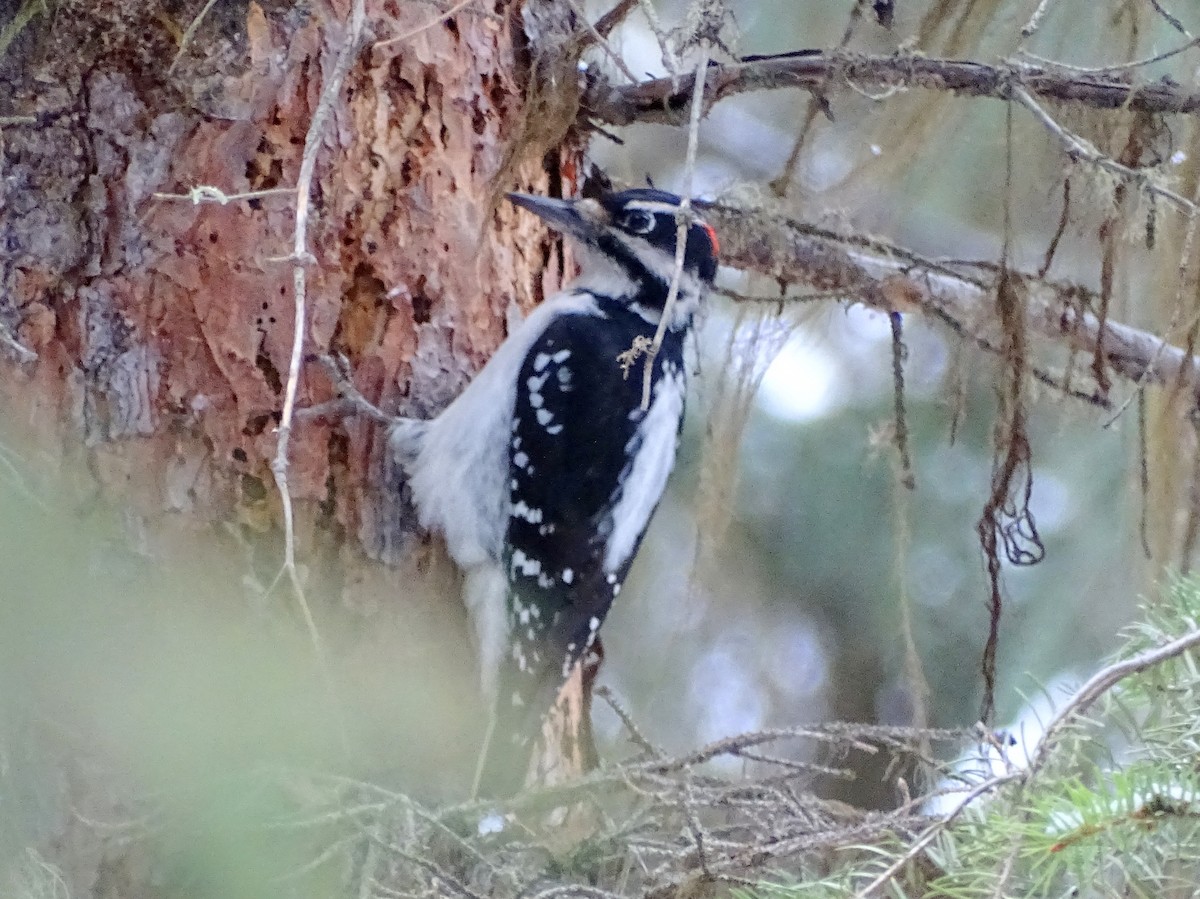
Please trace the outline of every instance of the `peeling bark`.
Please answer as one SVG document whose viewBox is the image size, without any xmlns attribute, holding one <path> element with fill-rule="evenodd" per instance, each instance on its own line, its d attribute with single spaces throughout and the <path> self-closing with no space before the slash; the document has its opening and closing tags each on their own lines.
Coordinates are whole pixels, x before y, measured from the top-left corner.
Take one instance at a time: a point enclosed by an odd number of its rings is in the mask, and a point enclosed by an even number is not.
<svg viewBox="0 0 1200 899">
<path fill-rule="evenodd" d="M 186 530 L 214 521 L 254 521 L 260 529 L 278 526 L 269 470 L 293 330 L 290 267 L 285 263 L 292 226 L 292 199 L 287 193 L 218 206 L 155 197 L 209 184 L 228 194 L 288 187 L 294 180 L 309 119 L 342 38 L 340 20 L 281 1 L 213 11 L 169 77 L 165 68 L 194 4 L 92 3 L 59 3 L 53 27 L 29 27 L 5 59 L 0 116 L 29 116 L 36 124 L 8 127 L 3 134 L 4 200 L 0 220 L 0 323 L 39 357 L 19 370 L 12 360 L 2 390 L 5 415 L 39 419 L 44 442 L 63 458 L 82 444 L 103 489 L 150 520 Z M 519 126 L 523 92 L 519 18 L 503 3 L 486 3 L 473 13 L 434 23 L 405 41 L 368 47 L 351 72 L 320 159 L 314 193 L 307 352 L 344 351 L 368 397 L 405 414 L 426 418 L 452 399 L 502 340 L 512 310 L 526 311 L 558 287 L 565 266 L 559 249 L 528 218 L 490 202 L 505 153 Z M 305 422 L 291 441 L 289 480 L 300 507 L 302 544 L 318 530 L 353 533 L 344 553 L 347 566 L 362 552 L 394 564 L 412 562 L 415 536 L 372 425 Z M 382 0 L 367 5 L 376 42 L 434 21 L 434 7 Z M 545 192 L 569 153 L 516 167 L 513 187 Z M 119 476 L 131 456 L 155 460 L 142 475 L 157 487 L 130 491 Z M 328 385 L 314 365 L 302 371 L 301 406 L 328 398 Z M 368 600 L 347 594 L 383 588 L 372 578 L 347 578 L 345 601 L 355 606 Z"/>
</svg>

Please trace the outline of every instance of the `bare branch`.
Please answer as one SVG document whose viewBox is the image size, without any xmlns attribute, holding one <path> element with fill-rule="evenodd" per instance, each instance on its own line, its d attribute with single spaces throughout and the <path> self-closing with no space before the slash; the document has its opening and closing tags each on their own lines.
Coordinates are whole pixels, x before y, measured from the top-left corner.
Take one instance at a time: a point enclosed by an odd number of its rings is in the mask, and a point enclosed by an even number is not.
<svg viewBox="0 0 1200 899">
<path fill-rule="evenodd" d="M 484 898 L 426 857 L 408 851 L 383 839 L 373 832 L 368 830 L 369 836 L 376 845 L 406 861 L 412 863 L 426 872 L 431 884 L 440 895 L 453 894 L 459 896 L 463 899 L 482 899 Z"/>
<path fill-rule="evenodd" d="M 588 37 L 597 44 L 610 59 L 614 65 L 625 77 L 630 83 L 637 83 L 638 79 L 632 72 L 619 53 L 614 50 L 608 42 L 605 36 L 599 31 L 598 27 L 589 20 L 585 11 L 581 9 L 577 0 L 566 0 L 588 33 Z"/>
<path fill-rule="evenodd" d="M 638 6 L 640 0 L 621 0 L 611 9 L 597 20 L 594 25 L 594 31 L 602 37 L 606 38 L 625 18 L 631 10 Z"/>
<path fill-rule="evenodd" d="M 877 93 L 893 88 L 919 88 L 971 96 L 1007 99 L 1015 86 L 1042 100 L 1075 103 L 1095 108 L 1165 114 L 1200 112 L 1200 92 L 1189 91 L 1169 80 L 1138 84 L 1101 74 L 1083 75 L 1047 66 L 982 63 L 907 55 L 871 56 L 812 50 L 707 68 L 704 96 L 707 105 L 744 92 L 788 88 L 821 91 L 840 80 Z M 625 87 L 596 82 L 586 94 L 581 108 L 589 118 L 612 125 L 626 125 L 637 121 L 681 124 L 686 121 L 694 88 L 694 74 L 690 73 L 673 78 L 660 78 Z"/>
<path fill-rule="evenodd" d="M 870 239 L 846 236 L 793 221 L 717 204 L 702 204 L 706 217 L 722 235 L 722 262 L 727 265 L 761 273 L 774 279 L 823 291 L 843 292 L 870 306 L 884 311 L 923 312 L 992 351 L 999 352 L 998 327 L 994 313 L 994 292 L 990 278 L 978 278 L 955 271 L 952 267 Z M 1103 328 L 1102 355 L 1114 373 L 1135 382 L 1163 384 L 1176 382 L 1192 396 L 1192 405 L 1200 405 L 1200 361 L 1156 335 L 1109 319 Z M 1029 331 L 1089 355 L 1101 344 L 1100 326 L 1095 316 L 1081 310 L 1088 292 L 1077 285 L 1047 281 L 1032 275 L 1012 274 L 1018 287 L 1028 292 L 1027 313 Z"/>
<path fill-rule="evenodd" d="M 291 187 L 281 188 L 274 188 L 230 194 L 213 185 L 196 185 L 188 190 L 187 194 L 181 194 L 158 192 L 153 194 L 154 198 L 160 200 L 185 200 L 197 205 L 208 203 L 215 203 L 223 206 L 235 201 L 246 201 L 281 195 L 291 196 L 296 193 L 296 189 Z"/>
<path fill-rule="evenodd" d="M 341 86 L 360 48 L 366 20 L 365 0 L 354 0 L 350 11 L 342 44 L 329 80 L 324 86 L 306 136 L 296 188 L 293 249 L 292 253 L 294 304 L 293 338 L 283 404 L 277 435 L 276 452 L 270 467 L 280 497 L 284 520 L 285 544 L 283 569 L 296 597 L 310 635 L 327 690 L 333 700 L 333 684 L 318 630 L 310 610 L 296 565 L 294 513 L 288 481 L 289 446 L 295 411 L 307 325 L 306 266 L 312 257 L 308 247 L 308 218 L 315 167 L 327 123 L 341 92 Z M 344 728 L 338 728 L 344 749 L 348 746 Z"/>
<path fill-rule="evenodd" d="M 324 404 L 297 411 L 305 417 L 319 417 L 329 413 L 337 413 L 339 407 L 346 408 L 351 414 L 359 414 L 386 426 L 396 423 L 396 417 L 389 415 L 370 402 L 355 386 L 350 375 L 348 362 L 342 355 L 335 356 L 323 354 L 316 358 L 326 370 L 332 384 L 340 399 L 332 404 Z"/>
<path fill-rule="evenodd" d="M 1192 36 L 1179 19 L 1168 10 L 1157 0 L 1147 0 L 1154 9 L 1170 26 L 1183 35 L 1190 39 Z"/>
<path fill-rule="evenodd" d="M 1197 213 L 1196 205 L 1180 194 L 1159 184 L 1146 170 L 1133 169 L 1118 162 L 1104 154 L 1081 137 L 1069 131 L 1061 125 L 1020 86 L 1015 86 L 1012 91 L 1013 98 L 1032 113 L 1059 141 L 1073 160 L 1081 160 L 1109 172 L 1151 194 L 1165 199 L 1190 217 Z"/>
<path fill-rule="evenodd" d="M 730 756 L 741 757 L 746 750 L 791 740 L 803 740 L 834 747 L 843 751 L 851 749 L 871 754 L 878 752 L 880 746 L 895 748 L 921 741 L 958 743 L 978 736 L 974 731 L 926 729 L 836 722 L 829 724 L 766 730 L 741 734 L 715 741 L 684 755 L 672 758 L 653 758 L 600 769 L 576 780 L 525 791 L 498 805 L 505 812 L 531 814 L 569 805 L 608 787 L 619 784 L 631 788 L 640 783 L 658 783 L 664 778 L 696 767 L 717 758 Z M 496 812 L 498 804 L 492 801 L 473 801 L 443 809 L 440 818 L 481 815 Z"/>
<path fill-rule="evenodd" d="M 1031 37 L 1037 30 L 1040 26 L 1041 22 L 1045 15 L 1049 6 L 1050 0 L 1041 0 L 1028 21 L 1021 29 L 1021 35 L 1026 38 Z"/>
<path fill-rule="evenodd" d="M 1018 773 L 1009 773 L 983 781 L 971 789 L 956 803 L 954 807 L 931 824 L 915 839 L 901 855 L 870 883 L 854 894 L 854 899 L 866 899 L 891 880 L 907 865 L 915 858 L 973 802 L 980 796 L 992 791 L 1018 777 Z"/>
</svg>

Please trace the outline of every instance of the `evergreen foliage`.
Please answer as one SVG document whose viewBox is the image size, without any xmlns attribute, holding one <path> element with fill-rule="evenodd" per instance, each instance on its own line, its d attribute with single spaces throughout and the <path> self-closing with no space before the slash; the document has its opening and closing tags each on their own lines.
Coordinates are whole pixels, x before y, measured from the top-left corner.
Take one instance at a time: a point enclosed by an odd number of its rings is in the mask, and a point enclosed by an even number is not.
<svg viewBox="0 0 1200 899">
<path fill-rule="evenodd" d="M 995 783 L 960 811 L 935 817 L 925 833 L 937 835 L 921 852 L 911 851 L 919 835 L 896 833 L 883 844 L 840 848 L 833 872 L 787 885 L 775 885 L 744 893 L 781 899 L 796 897 L 889 895 L 896 897 L 1170 897 L 1198 895 L 1200 883 L 1200 658 L 1193 649 L 1119 681 L 1090 708 L 1082 708 L 1060 728 L 1050 727 L 1029 756 L 1021 759 L 1001 745 L 1010 742 L 1001 735 L 973 760 L 933 774 L 945 785 L 957 779 L 956 792 Z M 1146 604 L 1140 622 L 1128 630 L 1117 661 L 1131 659 L 1200 628 L 1200 578 L 1175 582 L 1157 602 Z"/>
</svg>

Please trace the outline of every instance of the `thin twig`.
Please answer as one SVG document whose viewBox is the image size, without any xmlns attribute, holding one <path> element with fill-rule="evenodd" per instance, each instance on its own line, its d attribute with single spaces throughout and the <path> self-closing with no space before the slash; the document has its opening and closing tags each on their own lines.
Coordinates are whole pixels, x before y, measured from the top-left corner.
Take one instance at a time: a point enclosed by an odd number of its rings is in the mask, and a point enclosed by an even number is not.
<svg viewBox="0 0 1200 899">
<path fill-rule="evenodd" d="M 1150 4 L 1159 15 L 1173 28 L 1184 36 L 1189 38 L 1192 36 L 1188 30 L 1177 17 L 1169 11 L 1157 0 L 1147 0 Z"/>
<path fill-rule="evenodd" d="M 557 899 L 557 897 L 569 897 L 569 899 L 625 899 L 619 894 L 598 888 L 575 884 L 567 884 L 550 887 L 534 895 L 531 899 Z"/>
<path fill-rule="evenodd" d="M 215 203 L 223 206 L 232 202 L 253 200 L 276 196 L 292 196 L 297 192 L 295 187 L 274 188 L 229 194 L 212 185 L 198 185 L 189 189 L 186 194 L 155 192 L 153 198 L 161 200 L 183 200 L 198 205 L 205 203 Z"/>
<path fill-rule="evenodd" d="M 192 20 L 180 39 L 178 50 L 167 70 L 167 78 L 173 74 L 181 58 L 186 51 L 203 21 L 218 0 L 208 0 L 200 11 Z"/>
<path fill-rule="evenodd" d="M 451 892 L 467 899 L 483 899 L 483 897 L 444 870 L 432 860 L 405 850 L 382 839 L 371 830 L 366 831 L 373 842 L 381 848 L 417 866 L 426 872 L 432 884 L 440 895 Z"/>
<path fill-rule="evenodd" d="M 639 2 L 638 7 L 655 39 L 659 49 L 661 61 L 665 70 L 673 79 L 679 74 L 676 56 L 670 51 L 669 42 L 669 35 L 659 19 L 652 2 Z"/>
<path fill-rule="evenodd" d="M 1012 89 L 1012 97 L 1029 111 L 1058 139 L 1072 159 L 1087 162 L 1133 184 L 1147 193 L 1161 197 L 1189 216 L 1195 216 L 1198 207 L 1192 201 L 1175 191 L 1157 184 L 1153 178 L 1144 171 L 1130 168 L 1105 155 L 1083 138 L 1069 131 L 1059 123 L 1021 86 L 1015 85 Z"/>
<path fill-rule="evenodd" d="M 284 520 L 285 553 L 282 574 L 286 574 L 303 615 L 331 700 L 335 702 L 332 678 L 319 633 L 312 615 L 296 565 L 294 510 L 288 482 L 289 447 L 301 370 L 306 329 L 306 267 L 313 259 L 307 245 L 308 219 L 315 168 L 327 122 L 340 95 L 342 83 L 358 53 L 366 21 L 365 0 L 353 0 L 342 44 L 329 80 L 324 86 L 306 136 L 296 187 L 295 225 L 292 256 L 294 300 L 293 338 L 283 405 L 277 435 L 276 453 L 271 463 L 271 469 L 280 497 Z M 344 727 L 338 730 L 344 747 L 348 748 Z"/>
<path fill-rule="evenodd" d="M 1099 75 L 1132 70 L 1152 65 L 1164 61 L 1189 50 L 1200 44 L 1200 39 L 1192 38 L 1185 43 L 1169 50 L 1147 57 L 1123 63 L 1100 66 L 1077 66 L 1045 58 L 1026 50 L 1019 50 L 1020 55 L 1044 66 L 1048 66 L 1078 74 Z"/>
<path fill-rule="evenodd" d="M 854 299 L 844 290 L 818 291 L 809 291 L 798 294 L 759 295 L 742 293 L 723 286 L 716 289 L 716 293 L 738 304 L 756 304 L 780 306 L 784 303 L 793 304 L 828 301 L 842 301 Z"/>
<path fill-rule="evenodd" d="M 695 812 L 691 778 L 685 776 L 684 787 L 680 797 L 680 807 L 694 844 L 696 859 L 703 875 L 710 881 L 714 879 L 713 874 L 709 867 L 706 845 L 707 838 Z"/>
<path fill-rule="evenodd" d="M 993 899 L 1004 899 L 1009 895 L 1008 886 L 1015 864 L 1020 854 L 1024 834 L 1018 830 L 1013 835 L 1010 849 L 1000 870 L 993 893 Z"/>
<path fill-rule="evenodd" d="M 1200 629 L 1195 629 L 1165 644 L 1103 668 L 1082 685 L 1049 723 L 1032 757 L 1027 776 L 1031 777 L 1043 767 L 1060 730 L 1076 717 L 1084 712 L 1097 700 L 1124 679 L 1175 658 L 1192 649 L 1200 647 Z"/>
<path fill-rule="evenodd" d="M 604 700 L 618 717 L 628 733 L 630 740 L 652 757 L 661 758 L 664 754 L 662 750 L 649 741 L 640 730 L 630 714 L 608 686 L 601 685 L 595 689 L 593 695 Z"/>
<path fill-rule="evenodd" d="M 788 739 L 806 739 L 833 744 L 873 754 L 878 748 L 866 740 L 873 740 L 885 743 L 891 740 L 911 738 L 919 730 L 910 728 L 892 728 L 870 725 L 827 725 L 823 727 L 804 727 L 773 729 L 742 734 L 714 741 L 686 755 L 669 760 L 645 762 L 641 765 L 645 770 L 660 773 L 667 773 L 699 765 L 707 761 L 748 748 Z M 960 738 L 964 731 L 948 731 L 920 730 L 920 735 L 942 740 Z"/>
<path fill-rule="evenodd" d="M 811 93 L 806 105 L 805 114 L 798 130 L 787 159 L 781 168 L 781 174 L 770 182 L 770 187 L 777 197 L 785 197 L 789 191 L 803 150 L 817 115 L 822 112 L 830 115 L 830 107 L 824 91 L 816 90 Z M 862 17 L 865 0 L 857 0 L 851 7 L 847 23 L 837 48 L 844 51 L 849 44 Z"/>
<path fill-rule="evenodd" d="M 1040 1 L 1027 23 L 1022 27 L 1021 32 L 1022 37 L 1027 38 L 1032 36 L 1040 26 L 1041 22 L 1045 15 L 1050 4 L 1051 0 L 1040 0 Z"/>
<path fill-rule="evenodd" d="M 651 400 L 651 389 L 654 365 L 672 317 L 680 286 L 687 243 L 687 236 L 693 220 L 691 191 L 697 152 L 699 123 L 700 123 L 705 81 L 701 75 L 707 70 L 710 51 L 706 43 L 701 45 L 693 86 L 692 108 L 681 190 L 681 200 L 676 216 L 676 247 L 673 273 L 661 317 L 652 342 L 645 354 L 643 376 L 643 391 L 641 408 L 648 411 Z"/>
<path fill-rule="evenodd" d="M 374 44 L 375 49 L 406 41 L 436 26 L 452 17 L 477 0 L 461 0 L 444 12 L 419 26 L 394 37 L 379 41 Z"/>
<path fill-rule="evenodd" d="M 1150 544 L 1148 522 L 1149 516 L 1150 490 L 1146 398 L 1145 388 L 1133 392 L 1138 399 L 1138 410 L 1137 421 L 1139 492 L 1139 513 L 1138 530 L 1140 542 L 1144 557 L 1148 560 L 1153 560 L 1153 555 Z"/>
<path fill-rule="evenodd" d="M 848 768 L 840 768 L 811 762 L 799 761 L 768 755 L 750 750 L 738 750 L 731 754 L 739 758 L 764 765 L 789 769 L 794 772 L 852 781 L 856 778 L 855 772 Z"/>
<path fill-rule="evenodd" d="M 354 385 L 349 373 L 346 360 L 342 356 L 335 357 L 325 353 L 316 358 L 325 369 L 332 384 L 340 399 L 331 404 L 323 404 L 302 410 L 306 417 L 316 417 L 326 414 L 326 406 L 331 413 L 341 404 L 348 405 L 351 411 L 384 425 L 394 425 L 397 418 L 388 414 L 369 401 Z"/>
<path fill-rule="evenodd" d="M 606 38 L 590 20 L 585 12 L 580 6 L 577 0 L 567 0 L 568 4 L 577 17 L 578 21 L 582 22 L 592 41 L 598 45 L 630 83 L 637 83 L 639 79 L 633 73 L 620 55 L 611 47 Z"/>
<path fill-rule="evenodd" d="M 44 511 L 50 511 L 49 505 L 30 488 L 25 477 L 16 463 L 25 461 L 19 454 L 0 443 L 0 469 L 7 473 L 7 477 L 3 478 L 7 485 L 15 490 L 22 496 Z"/>
<path fill-rule="evenodd" d="M 37 353 L 20 342 L 7 326 L 0 323 L 0 344 L 10 352 L 20 364 L 29 364 L 37 361 L 39 357 Z"/>
<path fill-rule="evenodd" d="M 1009 773 L 983 781 L 967 792 L 951 810 L 938 818 L 934 823 L 930 825 L 909 845 L 905 852 L 901 855 L 870 883 L 854 894 L 854 899 L 866 899 L 890 881 L 907 865 L 914 859 L 972 803 L 979 797 L 1019 777 L 1019 773 Z"/>
<path fill-rule="evenodd" d="M 274 877 L 270 880 L 274 884 L 284 884 L 301 879 L 319 868 L 341 853 L 356 837 L 352 835 L 332 841 L 325 849 L 303 864 L 296 868 Z"/>
<path fill-rule="evenodd" d="M 379 864 L 379 850 L 378 841 L 368 840 L 365 850 L 363 861 L 358 873 L 359 883 L 358 895 L 357 899 L 373 899 L 374 895 L 373 887 L 375 880 L 375 872 Z"/>
</svg>

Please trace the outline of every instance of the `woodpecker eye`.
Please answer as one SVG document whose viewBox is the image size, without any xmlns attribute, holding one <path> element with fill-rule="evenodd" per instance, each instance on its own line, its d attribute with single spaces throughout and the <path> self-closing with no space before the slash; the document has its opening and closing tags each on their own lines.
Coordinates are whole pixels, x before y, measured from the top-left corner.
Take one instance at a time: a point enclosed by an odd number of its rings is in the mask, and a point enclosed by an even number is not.
<svg viewBox="0 0 1200 899">
<path fill-rule="evenodd" d="M 624 230 L 633 234 L 646 234 L 654 230 L 656 222 L 652 214 L 643 210 L 634 209 L 625 212 L 619 220 L 618 225 Z"/>
</svg>

